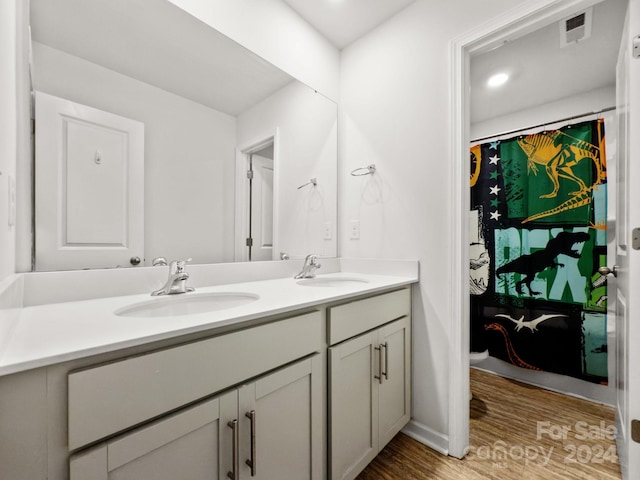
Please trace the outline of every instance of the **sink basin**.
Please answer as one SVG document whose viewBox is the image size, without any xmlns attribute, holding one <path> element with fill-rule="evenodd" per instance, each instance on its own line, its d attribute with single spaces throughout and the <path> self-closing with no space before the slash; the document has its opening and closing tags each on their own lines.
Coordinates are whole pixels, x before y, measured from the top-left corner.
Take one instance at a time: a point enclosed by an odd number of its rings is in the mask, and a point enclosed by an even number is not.
<svg viewBox="0 0 640 480">
<path fill-rule="evenodd" d="M 364 283 L 369 283 L 368 280 L 358 278 L 342 277 L 317 277 L 315 278 L 302 279 L 296 282 L 298 285 L 320 287 L 334 287 L 353 286 L 360 285 Z"/>
<path fill-rule="evenodd" d="M 114 313 L 119 316 L 132 317 L 159 317 L 176 316 L 197 314 L 228 309 L 251 303 L 259 299 L 258 295 L 243 293 L 211 292 L 213 293 L 191 293 L 165 296 L 128 306 L 115 311 Z"/>
</svg>

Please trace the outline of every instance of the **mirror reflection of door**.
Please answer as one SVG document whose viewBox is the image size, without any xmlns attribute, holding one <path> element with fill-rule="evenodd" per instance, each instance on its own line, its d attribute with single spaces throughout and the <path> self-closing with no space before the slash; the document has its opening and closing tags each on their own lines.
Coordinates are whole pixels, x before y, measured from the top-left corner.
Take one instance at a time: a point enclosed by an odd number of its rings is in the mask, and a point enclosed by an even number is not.
<svg viewBox="0 0 640 480">
<path fill-rule="evenodd" d="M 247 244 L 249 261 L 256 261 L 271 260 L 273 256 L 273 183 L 274 177 L 273 142 L 257 151 L 249 155 L 249 171 L 252 172 L 248 175 L 249 183 L 249 234 Z"/>
<path fill-rule="evenodd" d="M 38 187 L 35 192 L 35 270 L 40 271 L 70 270 L 85 268 L 113 268 L 139 265 L 144 256 L 144 151 L 145 125 L 141 122 L 42 92 L 36 92 L 36 123 L 38 127 L 35 136 L 35 181 Z"/>
</svg>

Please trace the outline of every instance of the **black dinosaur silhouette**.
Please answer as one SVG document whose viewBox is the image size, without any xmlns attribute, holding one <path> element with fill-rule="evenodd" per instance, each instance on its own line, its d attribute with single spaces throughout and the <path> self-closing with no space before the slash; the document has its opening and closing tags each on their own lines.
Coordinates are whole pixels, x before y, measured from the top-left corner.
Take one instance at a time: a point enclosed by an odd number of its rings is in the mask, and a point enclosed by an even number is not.
<svg viewBox="0 0 640 480">
<path fill-rule="evenodd" d="M 542 272 L 547 268 L 560 267 L 564 267 L 564 265 L 555 261 L 556 257 L 561 254 L 576 258 L 580 258 L 581 254 L 573 248 L 576 243 L 581 243 L 590 239 L 590 234 L 582 232 L 565 232 L 563 231 L 549 241 L 543 250 L 537 251 L 531 254 L 525 254 L 506 264 L 500 267 L 496 271 L 496 275 L 500 275 L 511 272 L 523 274 L 522 279 L 516 283 L 516 289 L 520 294 L 524 294 L 523 285 L 527 285 L 530 295 L 538 295 L 542 292 L 535 292 L 531 290 L 531 283 L 534 279 L 536 274 Z"/>
</svg>

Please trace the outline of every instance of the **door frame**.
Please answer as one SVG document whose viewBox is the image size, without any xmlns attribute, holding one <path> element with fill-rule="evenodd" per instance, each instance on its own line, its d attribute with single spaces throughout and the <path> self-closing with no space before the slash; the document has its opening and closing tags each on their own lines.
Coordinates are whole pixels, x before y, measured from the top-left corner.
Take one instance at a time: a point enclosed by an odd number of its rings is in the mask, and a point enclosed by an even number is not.
<svg viewBox="0 0 640 480">
<path fill-rule="evenodd" d="M 448 423 L 449 427 L 449 455 L 462 459 L 469 450 L 469 346 L 470 342 L 469 273 L 469 203 L 470 199 L 468 165 L 469 152 L 470 108 L 469 76 L 470 56 L 491 50 L 505 41 L 517 38 L 568 16 L 577 11 L 599 3 L 604 0 L 530 0 L 520 6 L 509 10 L 491 21 L 481 25 L 452 40 L 450 44 L 451 86 L 450 104 L 453 114 L 450 140 L 453 163 L 452 182 L 453 220 L 450 233 L 453 245 L 459 245 L 463 248 L 453 250 L 451 277 L 452 292 L 450 309 L 452 321 L 451 327 L 449 360 L 450 370 Z"/>
<path fill-rule="evenodd" d="M 273 166 L 274 170 L 273 187 L 273 253 L 277 252 L 279 241 L 279 199 L 278 195 L 279 189 L 279 171 L 280 165 L 279 156 L 279 132 L 278 128 L 266 131 L 252 140 L 236 147 L 235 163 L 236 177 L 235 200 L 235 224 L 234 247 L 234 261 L 248 262 L 248 252 L 246 248 L 246 240 L 249 228 L 248 222 L 249 192 L 246 173 L 249 167 L 251 154 L 256 152 L 273 142 Z"/>
</svg>

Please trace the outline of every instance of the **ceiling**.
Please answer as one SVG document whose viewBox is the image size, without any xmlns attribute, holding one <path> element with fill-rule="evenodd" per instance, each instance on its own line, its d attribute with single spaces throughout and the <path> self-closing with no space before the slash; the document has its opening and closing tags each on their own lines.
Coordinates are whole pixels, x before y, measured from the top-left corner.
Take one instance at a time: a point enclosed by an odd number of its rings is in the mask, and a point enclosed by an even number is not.
<svg viewBox="0 0 640 480">
<path fill-rule="evenodd" d="M 339 49 L 342 49 L 357 39 L 373 29 L 416 0 L 282 0 L 288 5 Z"/>
<path fill-rule="evenodd" d="M 591 36 L 575 44 L 561 48 L 560 22 L 555 22 L 534 32 L 506 43 L 494 50 L 471 57 L 471 124 L 480 122 L 590 91 L 615 85 L 615 68 L 627 2 L 619 0 L 605 0 L 594 5 Z M 342 49 L 411 4 L 416 0 L 282 0 L 338 48 Z M 511 79 L 503 87 L 495 89 L 487 87 L 486 82 L 490 75 L 499 71 L 509 72 Z"/>
<path fill-rule="evenodd" d="M 237 115 L 294 79 L 168 2 L 152 2 L 142 0 L 31 0 L 31 27 L 34 41 L 38 42 L 232 115 Z M 338 48 L 342 48 L 368 32 L 416 0 L 283 0 L 294 10 Z"/>
<path fill-rule="evenodd" d="M 615 85 L 615 68 L 627 3 L 619 0 L 607 0 L 594 6 L 591 37 L 561 49 L 559 21 L 507 43 L 498 48 L 471 58 L 471 120 L 472 124 L 600 88 Z M 491 89 L 485 84 L 489 76 L 499 71 L 510 73 L 510 80 L 502 87 Z"/>
<path fill-rule="evenodd" d="M 30 20 L 33 40 L 56 49 L 234 116 L 267 97 L 293 80 L 293 78 L 169 2 L 136 0 L 31 0 Z"/>
<path fill-rule="evenodd" d="M 35 40 L 218 109 L 236 116 L 254 102 L 267 96 L 291 80 L 289 76 L 271 67 L 256 56 L 248 55 L 243 48 L 165 2 L 154 2 L 155 10 L 151 16 L 146 0 L 32 0 L 32 25 Z M 560 48 L 560 28 L 557 22 L 471 59 L 471 122 L 475 123 L 602 87 L 615 83 L 615 67 L 626 2 L 619 0 L 606 0 L 593 7 L 592 37 L 565 48 Z M 343 48 L 408 6 L 416 0 L 283 0 L 338 48 Z M 511 80 L 500 89 L 487 89 L 485 80 L 498 69 L 511 72 Z M 261 82 L 249 81 L 239 89 L 238 72 L 241 79 L 261 79 Z M 224 62 L 213 62 L 213 58 L 225 58 Z M 211 79 L 216 79 L 216 88 L 211 88 Z M 207 44 L 207 49 L 197 48 Z"/>
</svg>

